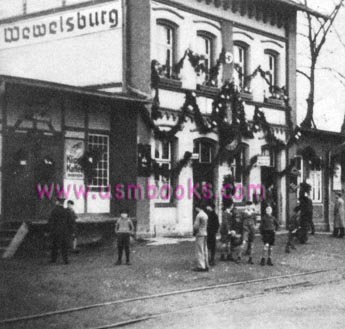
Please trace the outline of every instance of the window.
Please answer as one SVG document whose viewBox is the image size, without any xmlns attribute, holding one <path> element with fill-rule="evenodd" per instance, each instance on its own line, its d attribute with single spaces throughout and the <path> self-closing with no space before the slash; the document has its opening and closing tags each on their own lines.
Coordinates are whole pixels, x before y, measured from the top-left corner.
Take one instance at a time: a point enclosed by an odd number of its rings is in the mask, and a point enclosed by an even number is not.
<svg viewBox="0 0 345 329">
<path fill-rule="evenodd" d="M 238 77 L 238 85 L 240 89 L 240 90 L 244 90 L 245 86 L 247 88 L 245 78 L 247 74 L 248 59 L 247 58 L 247 46 L 243 44 L 239 44 L 235 43 L 234 48 L 234 54 L 235 70 L 237 71 Z"/>
<path fill-rule="evenodd" d="M 296 168 L 299 172 L 299 176 L 297 176 L 297 188 L 296 192 L 297 194 L 297 198 L 299 197 L 300 191 L 300 185 L 303 181 L 304 177 L 303 166 L 304 166 L 302 157 L 300 156 L 298 156 L 294 158 L 294 163 Z"/>
<path fill-rule="evenodd" d="M 265 52 L 266 64 L 267 78 L 269 81 L 271 86 L 278 86 L 278 53 L 274 52 L 275 51 L 266 50 Z"/>
<path fill-rule="evenodd" d="M 213 156 L 213 147 L 212 143 L 205 141 L 196 141 L 194 144 L 194 148 L 193 153 L 199 154 L 199 157 L 198 162 L 202 164 L 211 164 Z"/>
<path fill-rule="evenodd" d="M 276 163 L 276 156 L 275 152 L 271 151 L 270 150 L 267 146 L 262 148 L 262 156 L 269 156 L 270 158 L 270 167 L 275 167 Z"/>
<path fill-rule="evenodd" d="M 176 34 L 176 28 L 174 24 L 161 20 L 157 21 L 157 37 L 156 44 L 157 60 L 161 65 L 163 70 L 162 74 L 168 78 L 172 78 L 173 68 L 175 61 L 176 51 L 175 46 L 176 48 L 176 42 L 175 38 Z"/>
<path fill-rule="evenodd" d="M 238 154 L 235 157 L 230 167 L 231 174 L 234 178 L 234 180 L 235 184 L 239 184 L 243 182 L 243 178 L 244 160 L 244 151 L 243 151 Z"/>
<path fill-rule="evenodd" d="M 313 167 L 312 167 L 310 171 L 309 179 L 311 187 L 310 197 L 312 201 L 316 203 L 321 202 L 322 202 L 322 172 L 321 168 Z"/>
<path fill-rule="evenodd" d="M 233 192 L 233 199 L 231 199 L 235 202 L 241 202 L 243 201 L 243 197 L 244 189 L 243 191 L 244 177 L 244 173 L 246 154 L 246 148 L 243 148 L 242 151 L 237 154 L 233 160 L 233 161 L 230 166 L 231 177 L 232 176 L 234 180 L 234 186 L 235 188 Z"/>
<path fill-rule="evenodd" d="M 199 55 L 204 57 L 205 59 L 204 64 L 205 62 L 206 81 L 208 81 L 210 77 L 209 74 L 211 68 L 214 62 L 214 37 L 209 33 L 201 31 L 200 30 L 197 34 L 197 50 L 196 50 Z"/>
<path fill-rule="evenodd" d="M 155 143 L 154 154 L 154 158 L 156 162 L 159 167 L 159 173 L 156 173 L 154 178 L 156 182 L 156 184 L 159 189 L 159 198 L 166 201 L 170 201 L 169 195 L 170 191 L 168 189 L 162 190 L 162 186 L 170 186 L 171 182 L 170 172 L 172 164 L 172 143 L 167 141 L 162 141 L 156 140 Z"/>
<path fill-rule="evenodd" d="M 94 153 L 98 160 L 93 172 L 92 179 L 90 185 L 92 187 L 107 187 L 109 184 L 109 136 L 105 135 L 93 134 L 88 135 L 88 151 Z"/>
</svg>

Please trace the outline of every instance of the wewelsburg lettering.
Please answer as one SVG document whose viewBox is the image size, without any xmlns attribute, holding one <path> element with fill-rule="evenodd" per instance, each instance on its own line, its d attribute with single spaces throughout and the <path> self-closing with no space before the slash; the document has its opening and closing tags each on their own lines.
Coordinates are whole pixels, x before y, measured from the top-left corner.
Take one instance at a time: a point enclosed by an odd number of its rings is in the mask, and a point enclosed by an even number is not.
<svg viewBox="0 0 345 329">
<path fill-rule="evenodd" d="M 115 8 L 111 10 L 102 10 L 86 13 L 77 12 L 65 17 L 63 16 L 57 17 L 48 22 L 38 23 L 33 23 L 30 25 L 8 27 L 4 29 L 4 38 L 6 43 L 15 42 L 22 40 L 41 38 L 46 36 L 77 31 L 81 31 L 86 28 L 96 28 L 100 26 L 107 26 L 111 28 L 117 27 L 118 23 L 118 12 Z"/>
</svg>

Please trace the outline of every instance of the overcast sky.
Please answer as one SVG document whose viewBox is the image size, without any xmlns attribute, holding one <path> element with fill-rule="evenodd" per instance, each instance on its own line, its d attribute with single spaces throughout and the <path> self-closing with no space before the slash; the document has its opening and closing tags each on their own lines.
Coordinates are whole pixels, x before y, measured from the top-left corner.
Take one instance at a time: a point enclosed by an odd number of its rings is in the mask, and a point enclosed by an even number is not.
<svg viewBox="0 0 345 329">
<path fill-rule="evenodd" d="M 338 80 L 332 72 L 320 69 L 322 67 L 335 69 L 345 75 L 345 7 L 343 7 L 338 16 L 335 23 L 335 30 L 330 33 L 328 38 L 322 49 L 318 63 L 318 67 L 316 79 L 315 113 L 314 118 L 317 128 L 326 130 L 339 131 L 343 122 L 345 113 L 345 79 L 343 86 Z M 299 124 L 304 119 L 306 112 L 306 102 L 308 87 L 305 77 L 298 75 L 298 98 L 297 119 Z M 309 6 L 322 12 L 327 14 L 331 12 L 335 5 L 336 0 L 309 0 Z M 310 55 L 307 51 L 308 44 L 306 44 L 302 37 L 299 37 L 298 44 L 298 65 L 301 69 L 310 63 L 305 55 Z M 299 14 L 299 29 L 302 31 L 306 23 L 303 14 Z M 337 33 L 341 36 L 342 42 L 338 38 Z"/>
</svg>

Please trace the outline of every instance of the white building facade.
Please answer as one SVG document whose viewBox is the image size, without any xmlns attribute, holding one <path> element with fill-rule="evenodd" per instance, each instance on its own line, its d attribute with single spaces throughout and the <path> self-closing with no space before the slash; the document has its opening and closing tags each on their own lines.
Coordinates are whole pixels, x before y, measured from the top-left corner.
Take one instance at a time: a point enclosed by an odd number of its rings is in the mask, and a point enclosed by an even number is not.
<svg viewBox="0 0 345 329">
<path fill-rule="evenodd" d="M 111 108 L 97 104 L 88 112 L 89 123 L 103 139 L 91 140 L 88 132 L 83 131 L 85 120 L 82 115 L 76 115 L 78 109 L 71 109 L 71 131 L 65 132 L 64 138 L 87 139 L 85 146 L 94 143 L 106 143 L 109 149 L 107 161 L 93 191 L 97 192 L 111 183 L 119 183 L 126 174 L 126 165 L 132 176 L 123 183 L 134 183 L 145 191 L 153 184 L 159 189 L 168 184 L 175 190 L 175 197 L 142 198 L 138 200 L 110 200 L 79 202 L 78 211 L 81 215 L 94 214 L 95 220 L 99 214 L 117 215 L 120 208 L 126 206 L 136 218 L 138 233 L 144 235 L 188 234 L 192 232 L 193 210 L 196 201 L 189 189 L 196 184 L 212 186 L 213 201 L 221 214 L 224 178 L 230 175 L 235 185 L 242 184 L 248 192 L 251 185 L 273 190 L 277 214 L 282 223 L 286 222 L 290 199 L 286 176 L 275 174 L 284 171 L 291 157 L 287 148 L 273 149 L 265 129 L 254 129 L 256 110 L 264 114 L 276 142 L 287 143 L 296 118 L 296 11 L 309 9 L 284 0 L 277 0 L 263 5 L 263 1 L 199 0 L 124 0 L 64 1 L 13 0 L 0 2 L 0 74 L 75 86 L 87 90 L 95 90 L 115 95 L 133 95 L 157 102 L 159 96 L 158 116 L 150 117 L 155 129 L 143 120 L 142 109 L 136 102 L 127 109 L 136 111 L 135 124 L 128 132 L 128 138 L 136 140 L 125 151 L 111 143 L 123 143 L 124 139 L 113 137 L 118 121 L 112 123 Z M 178 124 L 186 94 L 195 97 L 204 125 L 212 125 L 213 102 L 226 81 L 232 81 L 245 113 L 248 127 L 254 131 L 251 138 L 234 139 L 227 149 L 230 153 L 240 144 L 242 149 L 232 158 L 217 158 L 220 145 L 218 126 L 205 132 L 201 130 L 196 113 L 191 109 L 170 138 L 157 137 L 153 129 L 167 132 Z M 246 200 L 263 198 L 262 188 L 258 187 L 246 194 L 244 200 L 233 199 L 240 208 Z M 145 174 L 141 174 L 143 148 L 152 165 Z M 120 149 L 132 154 L 125 160 L 110 153 Z M 178 170 L 178 175 L 172 175 L 187 153 L 189 157 Z M 227 122 L 231 123 L 233 110 L 229 106 Z M 64 184 L 70 183 L 71 178 L 64 172 Z M 145 108 L 153 114 L 152 105 Z M 262 212 L 258 203 L 256 212 Z M 64 155 L 68 148 L 65 142 Z M 182 187 L 186 190 L 182 198 Z"/>
</svg>

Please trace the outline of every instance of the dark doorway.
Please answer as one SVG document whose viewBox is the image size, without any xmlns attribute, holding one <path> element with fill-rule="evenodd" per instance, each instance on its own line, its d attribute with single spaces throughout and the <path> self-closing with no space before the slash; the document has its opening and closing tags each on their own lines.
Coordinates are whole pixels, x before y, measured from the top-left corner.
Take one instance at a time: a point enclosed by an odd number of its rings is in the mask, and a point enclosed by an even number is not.
<svg viewBox="0 0 345 329">
<path fill-rule="evenodd" d="M 41 200 L 39 197 L 37 189 L 39 184 L 42 186 L 46 185 L 50 187 L 54 184 L 62 185 L 62 167 L 63 163 L 62 142 L 61 134 L 54 134 L 32 131 L 20 133 L 10 131 L 6 137 L 5 155 L 4 164 L 4 220 L 11 220 L 19 221 L 30 220 L 47 220 L 50 212 L 54 204 L 52 200 L 47 197 Z"/>
<path fill-rule="evenodd" d="M 201 200 L 194 195 L 193 200 L 193 221 L 196 215 L 195 208 L 196 204 L 202 200 L 206 203 L 209 202 L 214 202 L 213 198 L 215 190 L 214 181 L 214 172 L 213 161 L 215 149 L 213 142 L 206 139 L 201 139 L 194 142 L 194 154 L 199 154 L 198 158 L 193 164 L 193 182 L 194 186 L 199 186 L 196 189 L 201 197 Z"/>
<path fill-rule="evenodd" d="M 269 205 L 272 207 L 273 212 L 272 214 L 276 217 L 278 213 L 277 194 L 277 185 L 275 171 L 276 161 L 274 152 L 264 147 L 262 150 L 262 155 L 270 157 L 270 166 L 265 166 L 261 167 L 261 183 L 265 191 L 265 196 L 261 203 L 261 214 L 264 215 L 266 207 Z"/>
</svg>

